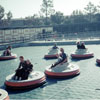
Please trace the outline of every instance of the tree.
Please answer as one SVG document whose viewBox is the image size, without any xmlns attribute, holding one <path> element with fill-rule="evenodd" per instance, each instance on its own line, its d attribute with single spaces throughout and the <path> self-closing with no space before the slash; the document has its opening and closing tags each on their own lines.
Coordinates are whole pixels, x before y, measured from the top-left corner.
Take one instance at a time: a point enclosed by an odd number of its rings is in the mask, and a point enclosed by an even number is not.
<svg viewBox="0 0 100 100">
<path fill-rule="evenodd" d="M 12 14 L 10 10 L 7 14 L 7 20 L 10 21 L 13 15 Z"/>
<path fill-rule="evenodd" d="M 0 5 L 0 22 L 4 16 L 4 11 L 5 11 L 3 7 Z"/>
<path fill-rule="evenodd" d="M 70 24 L 83 23 L 87 23 L 87 18 L 86 20 L 85 16 L 81 10 L 74 10 L 70 16 L 66 16 L 64 19 L 64 24 Z"/>
<path fill-rule="evenodd" d="M 88 16 L 90 23 L 92 21 L 93 15 L 95 15 L 98 11 L 97 12 L 97 8 L 94 4 L 93 5 L 90 1 L 87 6 L 84 8 L 85 12 Z"/>
<path fill-rule="evenodd" d="M 95 13 L 95 17 L 96 21 L 94 22 L 100 22 L 100 13 L 97 13 L 96 15 Z"/>
<path fill-rule="evenodd" d="M 100 23 L 100 2 L 98 6 L 97 4 L 97 12 L 99 12 L 95 15 L 97 23 L 99 21 Z"/>
<path fill-rule="evenodd" d="M 80 10 L 74 10 L 71 15 L 73 16 L 82 15 L 83 15 L 82 11 Z"/>
<path fill-rule="evenodd" d="M 46 18 L 46 25 L 47 23 L 47 19 L 50 15 L 54 13 L 53 4 L 53 0 L 43 0 L 43 2 L 41 6 L 41 9 L 42 15 L 43 13 Z"/>
<path fill-rule="evenodd" d="M 97 8 L 94 4 L 93 5 L 90 1 L 84 9 L 87 15 L 88 14 L 96 14 L 97 12 Z"/>
<path fill-rule="evenodd" d="M 71 15 L 70 18 L 71 22 L 74 23 L 82 23 L 86 22 L 85 17 L 85 16 L 82 12 L 81 10 L 74 10 Z"/>
<path fill-rule="evenodd" d="M 29 16 L 25 18 L 24 23 L 25 26 L 30 26 L 37 25 L 35 26 L 44 25 L 43 21 L 44 22 L 43 20 L 44 19 L 40 17 L 36 14 L 32 15 L 34 16 Z"/>
<path fill-rule="evenodd" d="M 54 24 L 62 24 L 64 20 L 64 16 L 63 13 L 59 12 L 54 13 L 56 14 L 51 15 L 51 22 Z"/>
</svg>

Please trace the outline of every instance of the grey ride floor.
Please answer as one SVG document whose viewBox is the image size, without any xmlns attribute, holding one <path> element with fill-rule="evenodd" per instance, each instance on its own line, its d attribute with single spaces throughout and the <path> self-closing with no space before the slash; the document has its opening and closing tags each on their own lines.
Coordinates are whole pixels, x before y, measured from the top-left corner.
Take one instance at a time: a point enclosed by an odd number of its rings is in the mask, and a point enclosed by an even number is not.
<svg viewBox="0 0 100 100">
<path fill-rule="evenodd" d="M 69 62 L 79 65 L 81 73 L 80 74 L 80 75 L 71 79 L 60 80 L 56 79 L 48 79 L 47 77 L 47 83 L 40 87 L 35 89 L 32 89 L 28 91 L 14 92 L 16 91 L 8 91 L 9 95 L 11 99 L 41 99 L 39 100 L 48 99 L 54 99 L 58 100 L 63 99 L 100 99 L 100 67 L 96 65 L 96 58 L 99 58 L 100 56 L 100 45 L 87 45 L 88 50 L 92 52 L 94 52 L 95 57 L 90 59 L 80 60 L 71 60 L 70 57 L 71 52 L 75 51 L 76 50 L 76 46 L 74 45 L 69 46 L 65 45 L 67 46 L 58 46 L 64 48 L 66 53 L 69 55 Z M 37 46 L 33 47 L 22 47 L 13 49 L 12 51 L 18 55 L 18 57 L 21 55 L 25 57 L 25 59 L 30 59 L 34 66 L 34 70 L 38 70 L 44 72 L 46 66 L 50 65 L 56 61 L 57 60 L 44 60 L 43 58 L 45 54 L 46 53 L 47 53 L 49 48 L 51 48 L 51 46 Z M 6 76 L 7 76 L 10 74 L 14 73 L 15 69 L 17 68 L 19 63 L 19 59 L 15 59 L 15 60 L 4 61 L 0 61 L 0 86 L 1 88 L 5 88 L 4 84 Z M 3 52 L 1 51 L 0 51 L 1 54 Z"/>
</svg>

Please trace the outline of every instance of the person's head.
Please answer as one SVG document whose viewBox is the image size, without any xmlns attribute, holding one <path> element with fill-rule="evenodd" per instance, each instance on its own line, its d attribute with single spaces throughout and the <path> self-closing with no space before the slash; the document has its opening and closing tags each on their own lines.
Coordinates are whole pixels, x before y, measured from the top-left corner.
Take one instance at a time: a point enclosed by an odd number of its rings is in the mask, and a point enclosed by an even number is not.
<svg viewBox="0 0 100 100">
<path fill-rule="evenodd" d="M 10 44 L 8 47 L 10 50 L 12 48 Z"/>
<path fill-rule="evenodd" d="M 76 42 L 77 45 L 81 44 L 79 43 L 81 42 Z"/>
<path fill-rule="evenodd" d="M 9 46 L 8 45 L 7 49 L 11 49 L 13 47 Z"/>
<path fill-rule="evenodd" d="M 24 57 L 22 56 L 19 57 L 21 63 L 22 62 L 24 61 Z"/>
<path fill-rule="evenodd" d="M 83 42 L 80 44 L 85 45 L 85 43 Z"/>
<path fill-rule="evenodd" d="M 62 49 L 61 47 L 60 50 L 63 54 L 64 50 L 63 47 Z"/>
<path fill-rule="evenodd" d="M 8 48 L 5 50 L 9 51 L 9 48 Z"/>
<path fill-rule="evenodd" d="M 28 64 L 31 64 L 30 60 L 26 60 L 27 65 Z"/>
</svg>

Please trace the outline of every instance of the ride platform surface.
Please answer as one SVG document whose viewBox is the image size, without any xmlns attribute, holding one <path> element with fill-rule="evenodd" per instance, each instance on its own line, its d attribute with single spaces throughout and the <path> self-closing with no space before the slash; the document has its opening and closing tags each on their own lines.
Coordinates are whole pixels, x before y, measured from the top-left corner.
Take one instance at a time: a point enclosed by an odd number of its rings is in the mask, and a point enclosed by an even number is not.
<svg viewBox="0 0 100 100">
<path fill-rule="evenodd" d="M 77 49 L 76 48 L 75 46 L 60 46 L 58 47 L 63 47 L 65 51 L 69 56 L 69 62 L 76 64 L 80 67 L 80 75 L 79 75 L 76 77 L 69 79 L 53 79 L 47 78 L 47 83 L 42 86 L 38 88 L 25 91 L 13 91 L 7 90 L 10 97 L 10 99 L 19 99 L 17 100 L 24 99 L 29 99 L 27 100 L 33 99 L 42 100 L 46 99 L 50 100 L 52 99 L 59 100 L 63 99 L 68 100 L 73 99 L 73 100 L 77 99 L 84 100 L 89 100 L 100 99 L 100 67 L 96 65 L 96 58 L 100 58 L 100 45 L 89 45 L 85 47 L 87 47 L 89 51 L 94 53 L 94 58 L 82 60 L 71 60 L 70 58 L 70 54 Z M 43 59 L 43 58 L 46 52 L 47 53 L 49 48 L 51 48 L 51 46 L 37 46 L 33 47 L 22 47 L 14 49 L 13 48 L 13 52 L 17 54 L 19 56 L 21 55 L 25 56 L 25 59 L 30 59 L 34 66 L 34 70 L 36 70 L 44 72 L 45 68 L 53 63 L 58 60 L 47 60 Z M 4 61 L 0 61 L 0 86 L 3 90 L 5 88 L 4 85 L 5 80 L 7 75 L 14 73 L 15 69 L 17 68 L 19 63 L 19 59 L 14 59 L 16 60 Z M 0 53 L 2 52 L 1 50 Z"/>
</svg>

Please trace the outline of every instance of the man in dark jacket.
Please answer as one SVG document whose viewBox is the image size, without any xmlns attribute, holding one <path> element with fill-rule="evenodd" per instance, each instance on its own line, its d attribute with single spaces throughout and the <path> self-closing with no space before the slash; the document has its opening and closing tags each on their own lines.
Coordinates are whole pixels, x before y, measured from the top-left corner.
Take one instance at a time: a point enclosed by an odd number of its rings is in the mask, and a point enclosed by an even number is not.
<svg viewBox="0 0 100 100">
<path fill-rule="evenodd" d="M 19 66 L 16 71 L 14 78 L 15 79 L 19 80 L 19 79 L 23 80 L 23 75 L 25 72 L 27 66 L 26 61 L 25 61 L 23 56 L 21 56 L 19 57 L 20 61 L 20 62 Z"/>
</svg>

